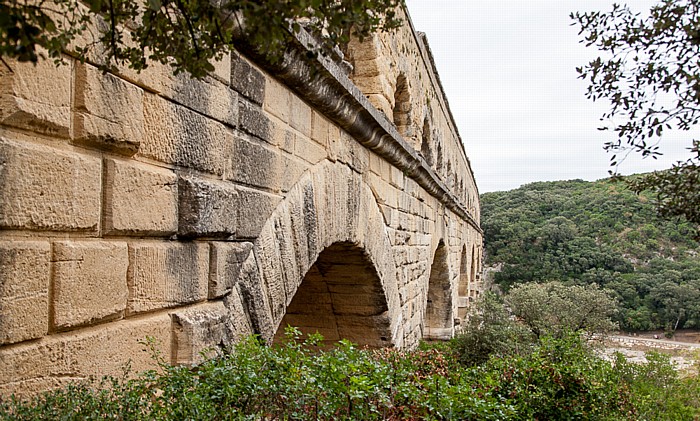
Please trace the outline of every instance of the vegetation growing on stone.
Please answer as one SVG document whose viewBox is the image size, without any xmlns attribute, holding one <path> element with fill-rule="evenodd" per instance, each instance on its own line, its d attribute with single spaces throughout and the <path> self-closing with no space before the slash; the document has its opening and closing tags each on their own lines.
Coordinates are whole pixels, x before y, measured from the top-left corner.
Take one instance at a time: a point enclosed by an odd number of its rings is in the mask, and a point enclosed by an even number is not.
<svg viewBox="0 0 700 421">
<path fill-rule="evenodd" d="M 669 220 L 659 217 L 647 194 L 636 195 L 622 183 L 605 180 L 592 183 L 576 180 L 570 181 L 533 183 L 511 191 L 482 194 L 482 224 L 485 234 L 485 247 L 488 265 L 502 264 L 502 270 L 495 274 L 495 281 L 506 290 L 519 283 L 557 281 L 567 284 L 596 285 L 614 291 L 622 307 L 617 319 L 622 329 L 635 330 L 669 329 L 700 327 L 700 247 L 693 239 L 694 227 L 683 220 Z"/>
</svg>

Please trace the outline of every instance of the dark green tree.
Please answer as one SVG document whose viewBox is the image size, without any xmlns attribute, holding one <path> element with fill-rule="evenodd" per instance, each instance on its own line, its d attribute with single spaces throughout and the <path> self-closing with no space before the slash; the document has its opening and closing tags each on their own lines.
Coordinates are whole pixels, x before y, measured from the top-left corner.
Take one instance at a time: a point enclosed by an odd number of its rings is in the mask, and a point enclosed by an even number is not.
<svg viewBox="0 0 700 421">
<path fill-rule="evenodd" d="M 396 28 L 400 23 L 396 16 L 396 8 L 403 4 L 403 0 L 228 0 L 221 1 L 197 0 L 0 0 L 0 59 L 9 58 L 25 61 L 36 62 L 42 54 L 56 59 L 70 47 L 70 52 L 84 59 L 93 53 L 105 60 L 104 67 L 119 65 L 141 70 L 151 61 L 171 64 L 176 72 L 185 71 L 196 77 L 201 77 L 213 69 L 212 61 L 236 45 L 237 40 L 244 37 L 261 53 L 273 59 L 280 58 L 293 33 L 304 27 L 320 40 L 321 48 L 330 48 L 348 40 L 351 34 L 362 38 L 376 31 Z M 85 37 L 72 44 L 79 37 L 89 32 L 94 42 L 85 43 Z M 310 54 L 316 54 L 323 49 L 311 49 Z"/>
<path fill-rule="evenodd" d="M 631 150 L 653 158 L 661 153 L 658 144 L 664 132 L 674 128 L 684 131 L 694 130 L 700 120 L 700 3 L 696 0 L 662 0 L 646 14 L 632 11 L 628 6 L 614 5 L 611 12 L 572 13 L 571 17 L 575 22 L 586 45 L 598 48 L 604 55 L 577 69 L 581 78 L 589 82 L 587 97 L 593 100 L 605 99 L 611 103 L 611 108 L 600 119 L 607 123 L 601 130 L 613 130 L 618 135 L 617 139 L 605 144 L 605 149 L 613 153 L 611 165 L 616 167 Z M 700 198 L 698 194 L 700 177 L 700 142 L 695 138 L 690 145 L 691 156 L 686 162 L 678 162 L 670 170 L 639 177 L 628 182 L 634 191 L 650 190 L 656 195 L 659 211 L 665 216 L 682 216 L 692 223 L 700 224 Z"/>
</svg>

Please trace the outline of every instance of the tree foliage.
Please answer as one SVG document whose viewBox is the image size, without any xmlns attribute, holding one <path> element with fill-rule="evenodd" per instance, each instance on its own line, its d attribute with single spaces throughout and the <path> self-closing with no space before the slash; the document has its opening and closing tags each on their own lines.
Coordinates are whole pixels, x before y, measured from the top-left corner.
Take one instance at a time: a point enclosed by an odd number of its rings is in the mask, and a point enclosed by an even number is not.
<svg viewBox="0 0 700 421">
<path fill-rule="evenodd" d="M 616 315 L 618 304 L 609 291 L 602 290 L 595 284 L 566 286 L 559 282 L 551 282 L 543 284 L 531 283 L 517 285 L 509 291 L 505 298 L 505 302 L 515 317 L 525 325 L 537 337 L 548 336 L 563 338 L 568 332 L 607 333 L 617 328 L 617 324 L 612 321 L 612 317 Z"/>
<path fill-rule="evenodd" d="M 636 151 L 645 156 L 655 157 L 661 153 L 658 144 L 664 132 L 673 128 L 688 132 L 695 128 L 700 120 L 700 3 L 696 0 L 662 0 L 646 14 L 635 12 L 627 6 L 615 4 L 610 12 L 573 13 L 571 17 L 575 22 L 586 45 L 598 48 L 604 55 L 577 69 L 581 78 L 589 82 L 587 97 L 593 100 L 607 99 L 612 107 L 601 117 L 607 124 L 600 129 L 615 131 L 619 138 L 604 145 L 607 150 L 614 152 L 611 165 L 615 166 L 631 151 Z M 649 188 L 655 193 L 663 215 L 683 216 L 696 224 L 700 223 L 698 188 L 700 173 L 700 155 L 697 138 L 689 148 L 693 154 L 686 162 L 679 162 L 668 172 L 652 174 L 636 180 L 630 185 L 637 193 Z"/>
<path fill-rule="evenodd" d="M 403 4 L 403 0 L 233 0 L 217 1 L 201 0 L 0 0 L 0 57 L 35 62 L 44 51 L 52 58 L 57 58 L 68 49 L 84 59 L 94 52 L 106 61 L 105 66 L 125 65 L 138 70 L 144 69 L 152 61 L 171 64 L 176 72 L 185 71 L 199 78 L 214 69 L 211 61 L 235 46 L 237 32 L 241 32 L 258 51 L 278 60 L 290 39 L 290 34 L 304 26 L 321 40 L 322 47 L 332 47 L 348 40 L 351 34 L 363 38 L 375 31 L 396 28 L 400 23 L 396 16 L 396 8 Z M 86 38 L 95 40 L 80 45 Z M 88 33 L 93 37 L 78 38 Z"/>
<path fill-rule="evenodd" d="M 700 302 L 696 294 L 686 294 L 690 301 L 678 301 L 687 304 L 687 311 L 679 318 L 671 300 L 660 299 L 669 283 L 684 289 L 697 289 L 700 278 L 700 246 L 693 240 L 694 228 L 687 222 L 674 222 L 658 216 L 648 193 L 637 195 L 628 189 L 624 183 L 603 180 L 593 183 L 574 180 L 530 184 L 511 191 L 488 193 L 481 196 L 486 258 L 487 265 L 501 264 L 502 270 L 495 274 L 495 281 L 506 290 L 520 283 L 558 281 L 572 285 L 596 284 L 613 291 L 622 306 L 616 320 L 622 328 L 629 330 L 673 329 L 678 328 L 700 327 L 700 312 L 695 310 Z"/>
</svg>

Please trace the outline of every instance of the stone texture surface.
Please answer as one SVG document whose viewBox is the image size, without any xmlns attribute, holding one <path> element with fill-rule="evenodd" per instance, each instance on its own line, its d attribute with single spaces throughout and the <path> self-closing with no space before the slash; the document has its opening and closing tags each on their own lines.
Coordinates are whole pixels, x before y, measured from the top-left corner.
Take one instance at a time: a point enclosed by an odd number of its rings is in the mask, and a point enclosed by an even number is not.
<svg viewBox="0 0 700 421">
<path fill-rule="evenodd" d="M 232 133 L 226 126 L 202 115 L 152 94 L 144 94 L 145 133 L 138 155 L 165 163 L 194 169 L 218 175 L 224 174 L 230 165 L 232 146 Z"/>
<path fill-rule="evenodd" d="M 52 317 L 54 328 L 61 330 L 123 316 L 128 296 L 126 277 L 129 263 L 128 258 L 127 243 L 120 242 L 87 241 L 83 242 L 69 241 L 60 241 L 53 244 L 53 262 Z"/>
<path fill-rule="evenodd" d="M 227 237 L 236 233 L 239 219 L 237 212 L 239 205 L 239 194 L 231 184 L 210 180 L 183 177 L 179 179 L 178 185 L 179 201 L 179 234 L 188 237 L 204 236 Z"/>
<path fill-rule="evenodd" d="M 253 244 L 248 242 L 239 243 L 233 242 L 212 242 L 210 246 L 210 271 L 208 297 L 212 299 L 218 298 L 230 293 L 232 289 L 237 283 L 241 268 L 241 266 L 252 250 Z"/>
<path fill-rule="evenodd" d="M 247 60 L 237 53 L 233 53 L 231 57 L 231 87 L 256 104 L 261 105 L 265 96 L 265 78 L 261 72 L 249 64 Z"/>
<path fill-rule="evenodd" d="M 58 150 L 42 146 L 12 141 L 0 136 L 0 228 L 77 231 L 97 231 L 99 224 L 101 190 L 101 162 L 96 158 Z"/>
<path fill-rule="evenodd" d="M 71 115 L 71 104 L 72 60 L 68 59 L 68 65 L 57 66 L 50 60 L 41 60 L 35 65 L 31 63 L 20 63 L 10 60 L 7 65 L 0 66 L 0 123 L 6 125 L 39 132 L 66 138 L 70 135 Z"/>
<path fill-rule="evenodd" d="M 91 65 L 78 63 L 75 68 L 75 83 L 73 132 L 74 142 L 130 156 L 137 152 L 142 140 L 144 131 L 143 100 L 143 93 L 142 89 L 117 77 L 110 74 L 104 74 L 99 70 Z"/>
<path fill-rule="evenodd" d="M 137 242 L 129 244 L 129 265 L 127 278 L 128 282 L 129 294 L 127 309 L 128 314 L 138 313 L 176 306 L 206 300 L 207 294 L 209 263 L 209 248 L 206 243 L 148 242 Z"/>
<path fill-rule="evenodd" d="M 273 124 L 260 107 L 241 100 L 239 108 L 239 126 L 241 130 L 264 141 L 272 143 L 274 130 Z"/>
<path fill-rule="evenodd" d="M 230 176 L 226 179 L 239 183 L 251 186 L 264 188 L 272 190 L 278 190 L 282 181 L 280 178 L 280 162 L 281 158 L 278 150 L 253 141 L 249 141 L 241 137 L 235 139 L 233 166 Z"/>
<path fill-rule="evenodd" d="M 153 338 L 155 349 L 159 351 L 168 363 L 171 359 L 171 317 L 167 314 L 158 314 L 135 320 L 127 320 L 106 324 L 100 329 L 88 329 L 49 336 L 37 341 L 0 349 L 0 396 L 8 396 L 13 393 L 25 397 L 32 395 L 39 391 L 65 386 L 70 381 L 85 380 L 90 376 L 100 377 L 104 375 L 122 376 L 124 367 L 129 362 L 133 374 L 155 367 L 155 363 L 147 347 L 143 343 L 148 337 Z"/>
<path fill-rule="evenodd" d="M 178 223 L 178 209 L 177 176 L 171 171 L 119 160 L 107 159 L 105 163 L 104 224 L 105 232 L 109 234 L 132 234 L 171 235 L 177 231 Z"/>
<path fill-rule="evenodd" d="M 45 241 L 14 241 L 2 240 L 0 244 L 0 344 L 7 344 L 41 337 L 48 332 L 48 314 L 49 308 L 48 295 L 50 276 L 50 243 Z"/>
<path fill-rule="evenodd" d="M 196 364 L 220 354 L 223 349 L 235 339 L 227 324 L 228 312 L 223 302 L 210 302 L 172 313 L 173 327 L 173 339 L 174 339 L 172 360 L 174 364 L 185 364 L 189 365 Z"/>
</svg>

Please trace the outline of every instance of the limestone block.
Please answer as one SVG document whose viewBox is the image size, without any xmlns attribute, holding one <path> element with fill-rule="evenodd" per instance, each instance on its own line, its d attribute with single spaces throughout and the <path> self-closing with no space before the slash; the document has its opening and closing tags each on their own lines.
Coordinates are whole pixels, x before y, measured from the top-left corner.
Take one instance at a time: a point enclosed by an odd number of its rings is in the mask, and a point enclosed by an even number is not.
<svg viewBox="0 0 700 421">
<path fill-rule="evenodd" d="M 266 188 L 272 190 L 278 190 L 282 182 L 280 178 L 280 153 L 277 149 L 273 149 L 265 146 L 258 143 L 249 141 L 241 137 L 236 137 L 234 143 L 234 155 L 231 174 L 227 179 L 243 184 L 253 186 Z"/>
<path fill-rule="evenodd" d="M 107 234 L 130 234 L 171 235 L 177 231 L 178 223 L 177 215 L 178 211 L 177 178 L 172 171 L 108 158 L 105 162 L 106 174 L 105 183 L 104 228 Z"/>
<path fill-rule="evenodd" d="M 284 157 L 282 157 L 281 172 L 281 177 L 282 184 L 281 188 L 283 192 L 289 191 L 298 181 L 304 172 L 309 168 L 309 164 L 295 158 Z"/>
<path fill-rule="evenodd" d="M 331 122 L 319 113 L 314 111 L 312 115 L 312 123 L 311 138 L 325 148 L 328 144 L 329 126 Z"/>
<path fill-rule="evenodd" d="M 290 125 L 306 137 L 311 137 L 312 115 L 312 108 L 295 95 L 291 95 Z"/>
<path fill-rule="evenodd" d="M 68 59 L 68 63 L 58 66 L 54 65 L 53 60 L 39 60 L 37 64 L 27 63 L 21 63 L 10 60 L 8 64 L 12 71 L 4 64 L 0 66 L 0 123 L 6 125 L 66 138 L 70 136 L 72 65 L 72 60 Z"/>
<path fill-rule="evenodd" d="M 239 286 L 232 288 L 231 292 L 224 297 L 224 305 L 227 310 L 227 330 L 231 333 L 233 342 L 236 342 L 244 337 L 254 333 L 247 310 L 242 299 L 241 291 Z"/>
<path fill-rule="evenodd" d="M 265 81 L 265 93 L 264 110 L 284 121 L 288 123 L 290 112 L 290 91 L 280 83 L 273 79 L 268 77 Z"/>
<path fill-rule="evenodd" d="M 144 131 L 143 108 L 143 93 L 142 89 L 111 74 L 104 74 L 99 70 L 91 65 L 78 63 L 75 68 L 74 123 L 74 130 L 73 135 L 75 143 L 84 144 L 130 156 L 136 153 L 142 140 Z"/>
<path fill-rule="evenodd" d="M 60 151 L 52 148 L 19 143 L 0 137 L 0 228 L 76 231 L 96 231 L 99 223 L 101 188 L 101 164 L 98 158 Z"/>
<path fill-rule="evenodd" d="M 128 361 L 132 370 L 132 374 L 156 367 L 156 363 L 148 349 L 142 342 L 148 337 L 153 338 L 155 347 L 161 354 L 166 362 L 170 362 L 171 338 L 171 323 L 170 316 L 164 312 L 155 315 L 136 319 L 129 319 L 106 324 L 102 329 L 86 329 L 48 336 L 40 340 L 11 347 L 0 348 L 0 396 L 6 397 L 14 393 L 26 398 L 43 390 L 61 387 L 71 381 L 84 380 L 91 376 L 100 377 L 104 375 L 121 376 Z"/>
<path fill-rule="evenodd" d="M 209 299 L 214 299 L 228 294 L 235 285 L 238 279 L 242 264 L 250 253 L 254 244 L 247 242 L 240 243 L 232 242 L 212 242 L 210 245 L 210 265 L 209 290 Z"/>
<path fill-rule="evenodd" d="M 126 243 L 116 243 L 88 241 L 63 241 L 54 243 L 53 254 L 53 326 L 59 330 L 123 316 L 128 295 L 126 277 L 129 262 Z"/>
<path fill-rule="evenodd" d="M 191 365 L 200 363 L 209 358 L 219 355 L 224 347 L 232 342 L 232 334 L 227 328 L 228 311 L 222 302 L 210 302 L 172 313 L 173 327 L 173 348 L 172 363 L 177 364 Z"/>
<path fill-rule="evenodd" d="M 50 243 L 46 242 L 22 241 L 0 241 L 0 344 L 13 343 L 40 337 L 46 334 L 48 330 L 48 293 L 50 277 Z"/>
<path fill-rule="evenodd" d="M 147 242 L 129 244 L 129 267 L 127 276 L 129 292 L 127 307 L 128 314 L 132 314 L 191 303 L 206 300 L 207 294 L 209 263 L 209 246 L 203 243 Z"/>
<path fill-rule="evenodd" d="M 160 95 L 173 101 L 230 126 L 235 127 L 238 122 L 238 94 L 229 88 L 228 85 L 210 77 L 204 78 L 200 80 L 191 78 L 188 74 L 182 73 L 176 76 L 168 71 L 164 76 Z"/>
<path fill-rule="evenodd" d="M 275 124 L 273 128 L 272 144 L 276 145 L 282 150 L 288 153 L 294 153 L 295 136 L 294 132 L 287 128 L 287 126 L 280 124 Z"/>
<path fill-rule="evenodd" d="M 222 82 L 227 86 L 231 84 L 231 67 L 232 53 L 226 52 L 219 60 L 213 59 L 210 62 L 214 65 L 214 70 L 211 75 Z"/>
<path fill-rule="evenodd" d="M 263 226 L 281 200 L 279 196 L 251 189 L 243 188 L 238 188 L 238 225 L 237 236 L 240 238 L 256 238 L 260 232 Z"/>
<path fill-rule="evenodd" d="M 178 182 L 179 206 L 179 234 L 185 236 L 210 236 L 227 237 L 235 234 L 238 225 L 239 194 L 231 183 L 188 177 L 181 177 Z"/>
<path fill-rule="evenodd" d="M 220 176 L 229 169 L 230 164 L 233 134 L 230 129 L 220 123 L 205 117 L 200 114 L 151 94 L 144 94 L 145 131 L 144 140 L 137 155 L 167 163 L 195 169 L 215 174 Z"/>
<path fill-rule="evenodd" d="M 328 151 L 317 143 L 304 136 L 299 135 L 295 136 L 294 150 L 294 154 L 298 157 L 312 164 L 316 164 L 328 157 Z"/>
<path fill-rule="evenodd" d="M 276 324 L 272 317 L 268 296 L 260 268 L 255 253 L 249 253 L 241 268 L 237 289 L 240 297 L 240 303 L 245 309 L 250 321 L 250 325 L 254 332 L 259 332 L 266 341 L 271 341 L 276 328 Z M 235 314 L 235 306 L 238 304 L 236 300 L 231 298 L 234 294 L 227 295 L 224 301 L 231 314 Z"/>
<path fill-rule="evenodd" d="M 232 53 L 231 60 L 231 87 L 249 99 L 256 104 L 261 105 L 265 97 L 265 90 L 266 84 L 264 75 L 258 70 L 252 66 L 240 55 L 236 53 Z"/>
<path fill-rule="evenodd" d="M 365 172 L 369 165 L 369 151 L 354 139 L 344 132 L 342 132 L 339 138 L 331 140 L 329 154 L 330 158 L 347 164 L 360 173 Z"/>
<path fill-rule="evenodd" d="M 239 128 L 244 132 L 270 143 L 274 142 L 273 134 L 275 130 L 274 125 L 259 106 L 254 105 L 244 101 L 239 101 Z"/>
</svg>

